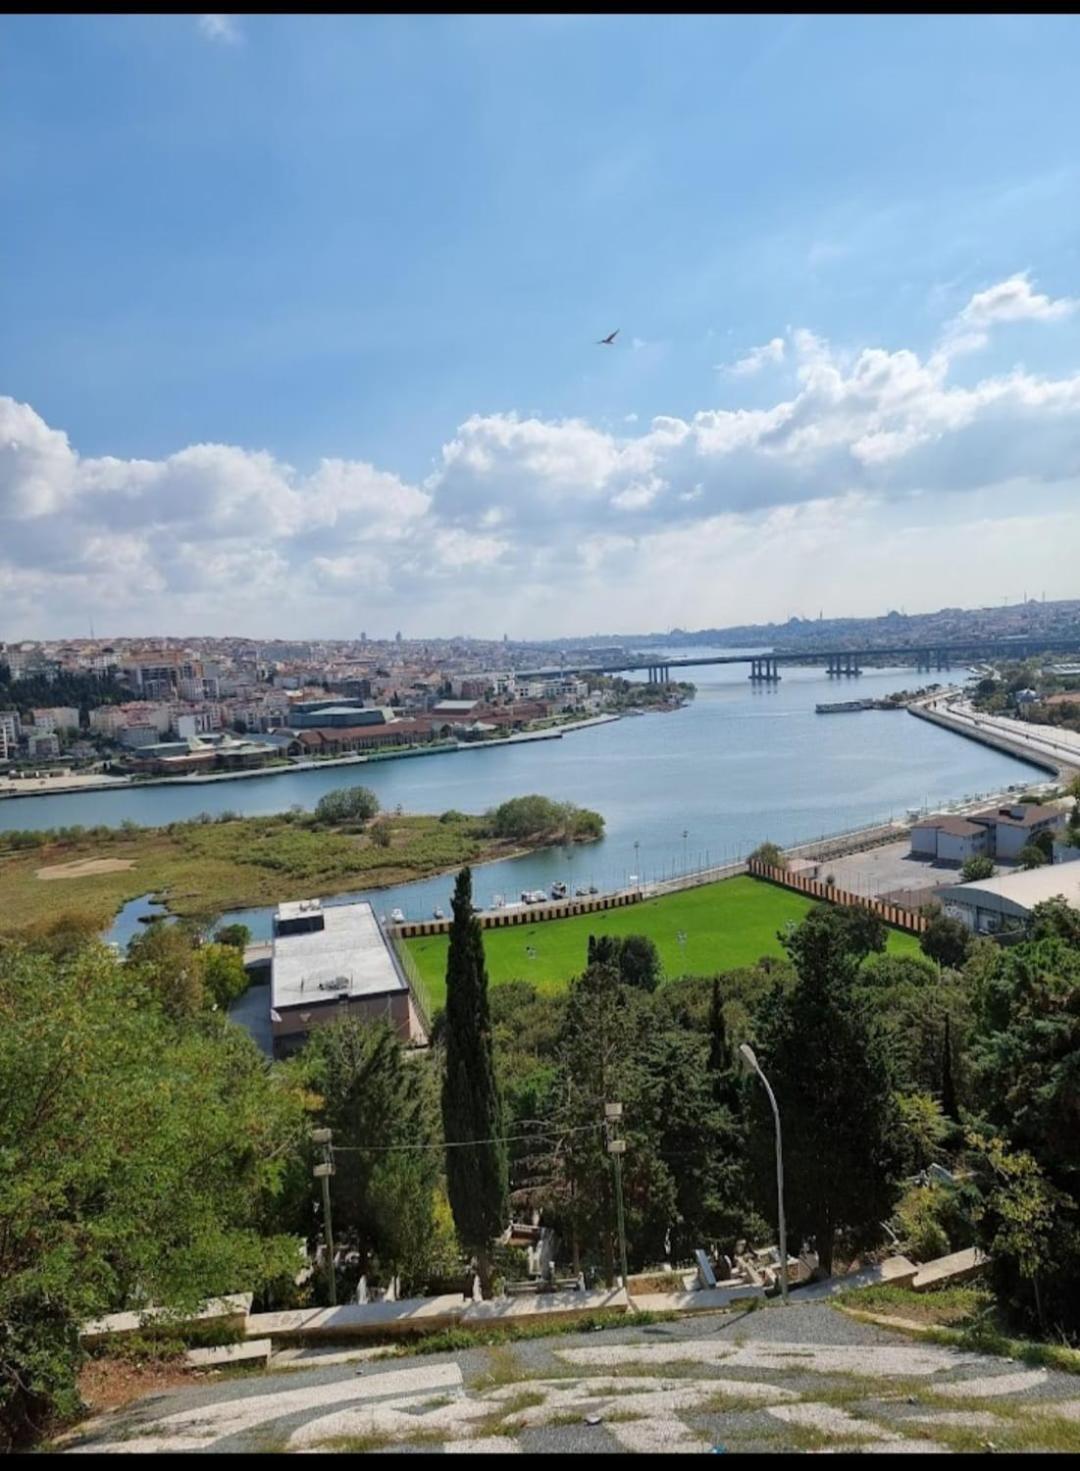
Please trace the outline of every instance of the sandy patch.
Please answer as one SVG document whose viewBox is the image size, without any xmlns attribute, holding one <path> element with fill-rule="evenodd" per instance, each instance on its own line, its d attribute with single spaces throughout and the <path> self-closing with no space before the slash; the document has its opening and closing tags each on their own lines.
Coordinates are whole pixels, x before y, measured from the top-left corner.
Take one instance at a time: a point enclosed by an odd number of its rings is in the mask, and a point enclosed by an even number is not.
<svg viewBox="0 0 1080 1471">
<path fill-rule="evenodd" d="M 108 859 L 90 859 L 76 860 L 63 864 L 40 868 L 36 872 L 36 878 L 44 880 L 51 880 L 75 878 L 97 874 L 117 872 L 128 870 L 134 866 L 134 860 L 128 859 L 106 858 Z"/>
</svg>

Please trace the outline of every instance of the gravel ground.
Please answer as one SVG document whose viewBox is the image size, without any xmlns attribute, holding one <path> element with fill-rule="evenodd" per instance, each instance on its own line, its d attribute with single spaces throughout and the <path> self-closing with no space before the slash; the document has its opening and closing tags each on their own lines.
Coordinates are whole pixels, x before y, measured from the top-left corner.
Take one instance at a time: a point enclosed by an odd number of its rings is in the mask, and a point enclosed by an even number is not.
<svg viewBox="0 0 1080 1471">
<path fill-rule="evenodd" d="M 794 1305 L 707 1315 L 678 1322 L 583 1333 L 449 1354 L 407 1357 L 226 1379 L 158 1394 L 86 1425 L 69 1451 L 207 1451 L 227 1453 L 314 1448 L 340 1434 L 357 1438 L 352 1448 L 468 1452 L 470 1439 L 490 1453 L 628 1453 L 671 1450 L 789 1451 L 822 1448 L 944 1449 L 934 1434 L 993 1438 L 995 1406 L 1022 1415 L 1032 1406 L 1031 1425 L 1053 1400 L 1080 1406 L 1080 1381 L 1071 1376 L 930 1345 L 851 1319 L 825 1304 Z M 952 1409 L 919 1401 L 950 1390 L 963 1396 Z M 724 1403 L 709 1402 L 723 1386 Z M 408 1443 L 420 1431 L 424 1443 Z"/>
</svg>

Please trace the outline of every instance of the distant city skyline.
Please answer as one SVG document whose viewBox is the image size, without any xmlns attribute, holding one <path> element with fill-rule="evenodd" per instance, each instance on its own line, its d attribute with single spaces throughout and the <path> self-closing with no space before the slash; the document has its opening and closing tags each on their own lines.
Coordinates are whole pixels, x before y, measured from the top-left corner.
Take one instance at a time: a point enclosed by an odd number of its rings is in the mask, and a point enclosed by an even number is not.
<svg viewBox="0 0 1080 1471">
<path fill-rule="evenodd" d="M 193 636 L 351 638 L 356 630 L 541 640 L 640 626 L 704 628 L 959 607 L 1074 594 L 1080 527 L 1080 276 L 1074 230 L 1080 100 L 1070 72 L 1080 30 L 1076 16 L 24 16 L 0 19 L 0 126 L 8 143 L 0 179 L 6 263 L 0 294 L 0 639 L 83 637 L 81 629 L 185 628 Z"/>
<path fill-rule="evenodd" d="M 569 634 L 510 639 L 511 646 L 593 642 L 601 639 L 628 646 L 634 641 L 762 634 L 777 630 L 831 629 L 833 625 L 855 625 L 871 640 L 875 636 L 872 625 L 880 625 L 879 632 L 888 636 L 899 619 L 902 624 L 916 624 L 912 637 L 928 636 L 947 643 L 941 625 L 962 624 L 963 632 L 956 637 L 993 636 L 994 628 L 1018 628 L 1016 615 L 1024 615 L 1019 623 L 1035 637 L 1065 632 L 1072 637 L 1080 626 L 1080 599 L 1049 600 L 1041 596 L 963 609 L 953 606 L 923 610 L 889 610 L 864 617 L 839 613 L 807 619 L 796 615 L 784 621 L 760 624 L 707 626 L 698 628 L 579 630 Z M 27 644 L 107 646 L 112 641 L 123 645 L 248 643 L 289 647 L 331 645 L 363 647 L 463 644 L 501 649 L 507 646 L 507 637 L 492 633 L 422 632 L 405 640 L 399 632 L 303 638 L 279 633 L 248 635 L 224 628 L 209 634 L 137 630 L 122 632 L 9 637 L 7 643 L 12 649 Z M 0 638 L 0 664 L 6 642 Z"/>
</svg>

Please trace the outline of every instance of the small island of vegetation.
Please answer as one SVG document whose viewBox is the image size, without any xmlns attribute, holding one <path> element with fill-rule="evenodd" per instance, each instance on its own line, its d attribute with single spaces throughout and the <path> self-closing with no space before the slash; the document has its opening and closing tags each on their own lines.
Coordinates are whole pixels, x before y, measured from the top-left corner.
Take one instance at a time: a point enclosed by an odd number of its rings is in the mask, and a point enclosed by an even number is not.
<svg viewBox="0 0 1080 1471">
<path fill-rule="evenodd" d="M 0 833 L 0 934 L 30 931 L 76 917 L 87 930 L 105 930 L 124 903 L 146 893 L 162 899 L 173 915 L 196 917 L 305 897 L 395 886 L 473 864 L 515 856 L 534 848 L 595 840 L 603 836 L 604 820 L 598 813 L 536 795 L 513 798 L 479 817 L 450 810 L 440 816 L 382 812 L 376 795 L 357 785 L 327 793 L 311 813 L 296 809 L 271 816 L 243 817 L 229 811 L 148 829 L 128 822 L 119 826 Z"/>
</svg>

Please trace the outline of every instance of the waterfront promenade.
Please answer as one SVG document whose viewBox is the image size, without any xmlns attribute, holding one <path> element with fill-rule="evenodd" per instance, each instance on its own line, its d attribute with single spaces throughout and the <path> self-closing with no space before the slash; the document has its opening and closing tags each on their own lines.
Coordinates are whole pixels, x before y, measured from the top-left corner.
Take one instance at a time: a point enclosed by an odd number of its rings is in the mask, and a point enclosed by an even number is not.
<svg viewBox="0 0 1080 1471">
<path fill-rule="evenodd" d="M 443 741 L 424 746 L 407 746 L 373 755 L 361 753 L 315 759 L 295 759 L 275 765 L 243 770 L 164 777 L 138 777 L 72 773 L 65 776 L 14 779 L 0 775 L 0 799 L 160 786 L 191 787 L 300 772 L 369 764 L 391 760 L 491 748 L 540 741 L 561 739 L 565 734 L 618 720 L 622 715 L 611 713 L 566 723 L 556 728 L 520 732 L 509 736 L 473 742 Z"/>
</svg>

